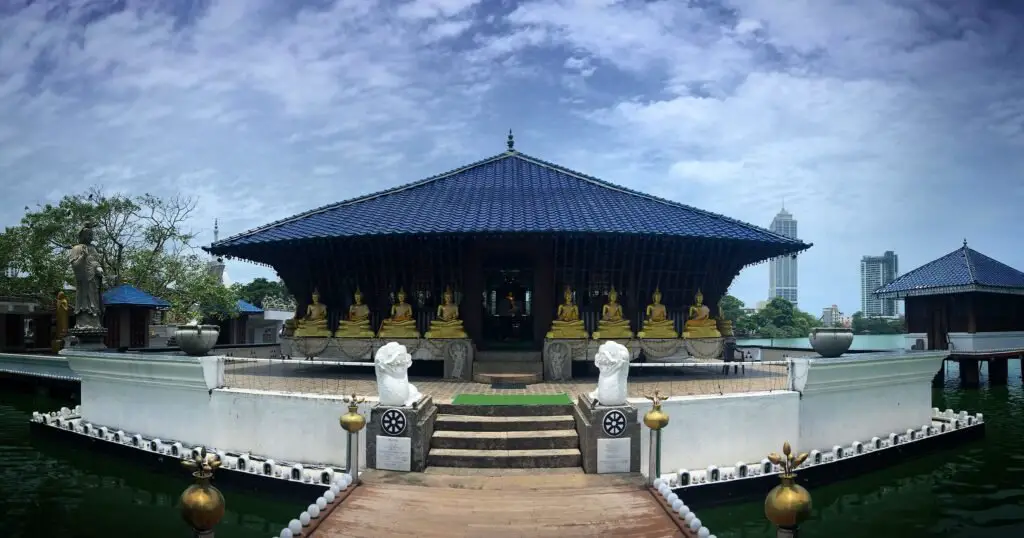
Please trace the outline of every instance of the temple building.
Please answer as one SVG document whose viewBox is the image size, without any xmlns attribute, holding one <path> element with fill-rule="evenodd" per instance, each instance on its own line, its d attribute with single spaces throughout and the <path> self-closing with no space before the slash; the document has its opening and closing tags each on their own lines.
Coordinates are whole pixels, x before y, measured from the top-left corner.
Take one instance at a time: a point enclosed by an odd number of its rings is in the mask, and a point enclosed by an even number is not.
<svg viewBox="0 0 1024 538">
<path fill-rule="evenodd" d="M 170 303 L 163 299 L 155 297 L 129 284 L 121 284 L 103 292 L 104 318 L 104 325 L 108 330 L 105 343 L 108 348 L 144 348 L 150 345 L 150 333 L 154 311 L 170 309 Z"/>
<path fill-rule="evenodd" d="M 722 340 L 717 304 L 737 274 L 746 266 L 803 251 L 810 244 L 726 217 L 621 187 L 517 151 L 510 133 L 506 152 L 406 185 L 317 208 L 213 243 L 207 250 L 213 255 L 251 261 L 272 267 L 300 302 L 292 328 L 294 338 L 335 338 L 348 359 L 364 356 L 356 342 L 377 339 L 470 342 L 471 352 L 492 355 L 505 353 L 539 357 L 553 343 L 564 343 L 563 351 L 589 340 L 658 341 Z M 588 355 L 585 351 L 573 352 L 572 361 Z"/>
<path fill-rule="evenodd" d="M 959 352 L 990 352 L 1024 350 L 1024 273 L 972 249 L 964 242 L 962 247 L 899 277 L 873 292 L 881 299 L 904 299 L 909 347 Z"/>
</svg>

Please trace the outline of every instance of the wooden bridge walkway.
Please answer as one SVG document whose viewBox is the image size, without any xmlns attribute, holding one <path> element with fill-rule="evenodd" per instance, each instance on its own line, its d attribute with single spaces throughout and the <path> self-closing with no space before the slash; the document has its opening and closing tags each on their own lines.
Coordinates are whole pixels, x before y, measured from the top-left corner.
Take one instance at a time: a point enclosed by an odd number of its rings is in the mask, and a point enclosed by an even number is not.
<svg viewBox="0 0 1024 538">
<path fill-rule="evenodd" d="M 636 475 L 587 475 L 575 470 L 554 470 L 538 475 L 542 470 L 492 472 L 460 469 L 429 470 L 426 474 L 371 472 L 364 474 L 364 481 L 320 522 L 312 535 L 317 538 L 441 537 L 490 538 L 526 537 L 533 538 L 577 537 L 688 538 Z"/>
</svg>

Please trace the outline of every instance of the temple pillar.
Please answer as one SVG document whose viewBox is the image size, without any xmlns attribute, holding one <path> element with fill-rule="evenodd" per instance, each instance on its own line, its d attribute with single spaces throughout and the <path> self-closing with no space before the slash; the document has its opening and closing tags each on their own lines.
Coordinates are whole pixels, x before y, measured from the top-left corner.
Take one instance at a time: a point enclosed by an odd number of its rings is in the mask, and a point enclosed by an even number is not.
<svg viewBox="0 0 1024 538">
<path fill-rule="evenodd" d="M 978 359 L 968 358 L 957 359 L 959 366 L 961 385 L 965 387 L 976 387 L 980 384 L 979 368 L 980 364 Z"/>
<path fill-rule="evenodd" d="M 933 387 L 940 387 L 944 385 L 945 381 L 945 365 L 946 361 L 943 360 L 938 371 L 933 378 L 932 383 Z"/>
<path fill-rule="evenodd" d="M 481 306 L 481 300 L 485 285 L 482 264 L 482 259 L 479 244 L 476 240 L 467 242 L 463 264 L 464 286 L 464 295 L 460 309 L 460 313 L 463 319 L 465 329 L 470 338 L 477 342 L 482 338 L 483 310 Z"/>
<path fill-rule="evenodd" d="M 534 325 L 533 330 L 534 340 L 538 347 L 543 346 L 545 336 L 551 325 L 556 307 L 555 299 L 557 295 L 554 282 L 555 277 L 554 270 L 554 261 L 551 241 L 547 239 L 539 239 L 534 249 L 535 256 L 534 263 L 534 277 L 532 298 L 533 302 L 531 313 Z"/>
<path fill-rule="evenodd" d="M 1001 358 L 993 358 L 988 360 L 988 379 L 990 385 L 1006 385 L 1008 381 L 1008 365 L 1009 359 Z"/>
</svg>

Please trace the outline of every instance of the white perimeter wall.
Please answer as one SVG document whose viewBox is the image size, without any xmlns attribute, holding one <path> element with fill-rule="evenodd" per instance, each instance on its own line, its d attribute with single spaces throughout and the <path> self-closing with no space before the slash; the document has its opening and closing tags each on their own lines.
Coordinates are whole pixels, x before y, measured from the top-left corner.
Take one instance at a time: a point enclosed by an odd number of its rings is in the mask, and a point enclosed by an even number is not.
<svg viewBox="0 0 1024 538">
<path fill-rule="evenodd" d="M 784 442 L 789 441 L 796 451 L 831 450 L 834 445 L 848 446 L 855 441 L 867 442 L 874 436 L 885 438 L 891 433 L 903 434 L 910 428 L 918 429 L 931 423 L 932 397 L 931 381 L 946 352 L 899 352 L 857 355 L 850 358 L 825 359 L 791 358 L 789 390 L 728 395 L 671 397 L 661 407 L 670 415 L 670 423 L 662 432 L 661 473 L 665 473 L 719 466 L 759 462 L 770 452 L 779 452 Z M 641 468 L 647 471 L 649 429 L 643 426 Z M 629 399 L 642 416 L 652 405 L 647 399 Z"/>
<path fill-rule="evenodd" d="M 348 410 L 341 396 L 330 396 L 228 389 L 215 389 L 223 381 L 223 357 L 189 357 L 77 352 L 65 352 L 70 366 L 81 378 L 81 411 L 83 419 L 97 425 L 158 438 L 165 442 L 179 441 L 187 447 L 197 445 L 271 458 L 280 461 L 346 466 L 346 433 L 339 427 L 338 418 Z M 360 411 L 367 419 L 372 401 L 360 405 Z M 365 436 L 360 436 L 361 462 L 365 453 Z"/>
</svg>

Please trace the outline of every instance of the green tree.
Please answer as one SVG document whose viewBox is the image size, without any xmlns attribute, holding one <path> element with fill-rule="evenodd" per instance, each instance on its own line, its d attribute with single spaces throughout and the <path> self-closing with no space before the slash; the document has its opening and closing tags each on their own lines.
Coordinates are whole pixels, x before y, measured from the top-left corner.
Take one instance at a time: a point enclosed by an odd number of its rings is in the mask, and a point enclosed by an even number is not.
<svg viewBox="0 0 1024 538">
<path fill-rule="evenodd" d="M 292 297 L 281 280 L 273 281 L 261 277 L 255 279 L 250 282 L 245 284 L 236 283 L 231 286 L 239 298 L 261 308 L 265 307 L 264 302 L 268 299 L 272 299 L 286 301 Z"/>
<path fill-rule="evenodd" d="M 865 317 L 862 312 L 858 311 L 852 315 L 852 329 L 855 334 L 900 334 L 906 332 L 905 321 L 905 317 L 901 316 L 897 319 L 877 317 Z"/>
<path fill-rule="evenodd" d="M 195 207 L 195 200 L 183 197 L 161 198 L 148 194 L 132 197 L 120 194 L 108 196 L 95 187 L 84 193 L 65 196 L 57 203 L 28 208 L 19 225 L 7 228 L 0 239 L 0 261 L 7 269 L 7 274 L 0 282 L 0 294 L 20 293 L 30 295 L 43 302 L 51 302 L 57 293 L 73 281 L 67 253 L 76 242 L 78 232 L 86 221 L 96 224 L 94 241 L 104 272 L 104 289 L 126 283 L 171 302 L 172 317 L 179 319 L 198 317 L 222 318 L 237 313 L 234 294 L 209 272 L 204 258 L 192 244 L 196 236 L 184 228 Z"/>
<path fill-rule="evenodd" d="M 801 311 L 790 302 L 780 297 L 775 297 L 759 311 L 749 316 L 744 328 L 748 330 L 748 334 L 754 335 L 764 338 L 797 338 L 806 337 L 812 328 L 820 326 L 820 319 L 808 313 Z"/>
</svg>

